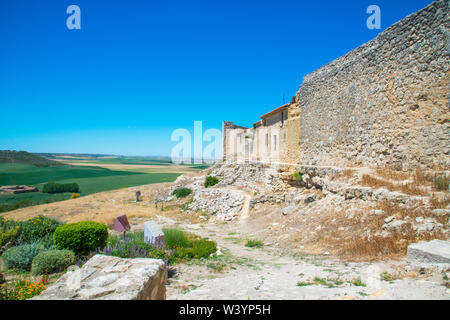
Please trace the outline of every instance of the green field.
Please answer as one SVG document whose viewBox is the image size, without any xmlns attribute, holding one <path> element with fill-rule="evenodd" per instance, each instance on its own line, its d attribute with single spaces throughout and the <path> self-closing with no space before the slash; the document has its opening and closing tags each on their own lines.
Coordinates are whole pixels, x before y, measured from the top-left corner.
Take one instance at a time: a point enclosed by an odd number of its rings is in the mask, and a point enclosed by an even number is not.
<svg viewBox="0 0 450 320">
<path fill-rule="evenodd" d="M 83 196 L 93 193 L 147 184 L 166 182 L 172 182 L 182 173 L 174 173 L 156 172 L 148 173 L 130 170 L 113 170 L 92 166 L 71 166 L 67 165 L 55 167 L 42 168 L 24 164 L 8 164 L 2 163 L 0 166 L 0 185 L 25 185 L 38 187 L 41 191 L 44 184 L 48 182 L 67 183 L 78 183 L 80 187 L 80 194 Z M 40 204 L 48 202 L 64 200 L 70 198 L 71 194 L 46 194 L 39 192 L 14 195 L 9 194 L 0 196 L 0 205 L 7 205 L 22 201 L 24 206 Z"/>
</svg>

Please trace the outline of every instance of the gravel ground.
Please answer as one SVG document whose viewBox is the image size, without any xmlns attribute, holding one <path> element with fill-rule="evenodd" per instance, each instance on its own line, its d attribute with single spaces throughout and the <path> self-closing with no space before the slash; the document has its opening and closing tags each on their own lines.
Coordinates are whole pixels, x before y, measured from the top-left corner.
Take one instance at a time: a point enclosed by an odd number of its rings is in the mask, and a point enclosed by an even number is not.
<svg viewBox="0 0 450 320">
<path fill-rule="evenodd" d="M 377 262 L 346 262 L 325 256 L 299 255 L 280 254 L 280 250 L 275 247 L 250 248 L 245 246 L 247 237 L 241 232 L 245 230 L 245 223 L 209 224 L 205 225 L 181 223 L 159 216 L 159 223 L 163 226 L 175 226 L 214 240 L 218 243 L 221 254 L 211 260 L 197 261 L 176 266 L 177 272 L 176 276 L 170 279 L 167 288 L 167 300 L 225 300 L 229 299 L 248 300 L 318 300 L 341 299 L 364 300 L 401 300 L 405 299 L 436 300 L 450 300 L 449 283 L 442 278 L 446 275 L 440 270 L 425 270 L 421 272 L 409 270 L 405 260 L 396 260 Z M 388 282 L 379 276 L 383 273 L 394 278 Z"/>
</svg>

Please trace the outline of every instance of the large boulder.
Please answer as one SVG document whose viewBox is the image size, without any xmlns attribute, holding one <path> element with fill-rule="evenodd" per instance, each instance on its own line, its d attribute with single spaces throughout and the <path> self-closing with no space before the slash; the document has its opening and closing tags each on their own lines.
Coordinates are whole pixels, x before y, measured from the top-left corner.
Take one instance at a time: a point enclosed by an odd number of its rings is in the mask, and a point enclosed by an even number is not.
<svg viewBox="0 0 450 320">
<path fill-rule="evenodd" d="M 167 268 L 163 260 L 146 258 L 126 259 L 110 256 L 100 255 L 96 255 L 80 268 L 74 268 L 75 270 L 69 271 L 48 288 L 40 295 L 31 299 L 36 300 L 164 300 L 166 296 Z"/>
</svg>

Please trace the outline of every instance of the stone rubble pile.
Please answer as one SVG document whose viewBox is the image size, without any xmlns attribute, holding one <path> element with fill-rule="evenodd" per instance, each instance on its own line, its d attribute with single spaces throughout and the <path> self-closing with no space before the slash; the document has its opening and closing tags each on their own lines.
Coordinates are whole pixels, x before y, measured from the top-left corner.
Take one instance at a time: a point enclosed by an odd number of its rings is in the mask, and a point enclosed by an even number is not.
<svg viewBox="0 0 450 320">
<path fill-rule="evenodd" d="M 211 216 L 213 220 L 230 221 L 234 219 L 241 212 L 244 198 L 242 194 L 236 191 L 216 189 L 214 188 L 205 189 L 196 191 L 193 198 L 194 201 L 188 205 L 189 210 L 194 211 L 200 211 L 206 213 Z"/>
<path fill-rule="evenodd" d="M 221 178 L 218 186 L 233 186 L 242 188 L 246 190 L 258 193 L 262 193 L 266 190 L 273 192 L 284 192 L 286 185 L 282 180 L 276 168 L 265 164 L 255 163 L 244 163 L 240 164 L 224 164 L 216 165 L 211 171 L 211 175 Z"/>
</svg>

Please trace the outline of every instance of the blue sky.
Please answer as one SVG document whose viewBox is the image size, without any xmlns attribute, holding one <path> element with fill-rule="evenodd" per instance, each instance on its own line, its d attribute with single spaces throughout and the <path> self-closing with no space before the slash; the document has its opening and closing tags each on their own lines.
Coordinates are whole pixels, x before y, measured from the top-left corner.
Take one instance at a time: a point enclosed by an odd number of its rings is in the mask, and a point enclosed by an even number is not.
<svg viewBox="0 0 450 320">
<path fill-rule="evenodd" d="M 242 0 L 174 1 L 132 0 L 122 1 L 78 0 L 1 0 L 0 5 L 0 149 L 26 150 L 32 152 L 89 153 L 132 155 L 168 155 L 176 143 L 170 141 L 171 132 L 179 127 L 193 131 L 194 121 L 203 121 L 203 129 L 220 128 L 223 120 L 249 126 L 261 115 L 281 105 L 283 94 L 289 102 L 298 89 L 304 76 L 372 39 L 392 24 L 429 4 L 432 0 L 376 0 L 334 1 Z M 73 3 L 81 8 L 81 30 L 69 30 L 66 26 L 66 8 Z M 381 7 L 382 30 L 368 30 L 366 8 L 373 4 Z"/>
</svg>

